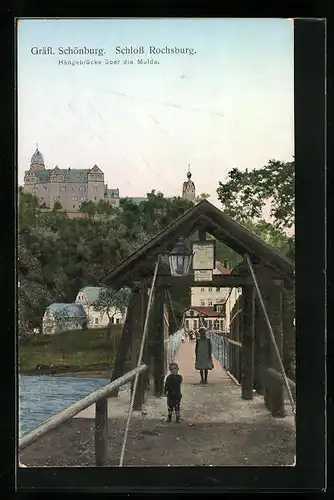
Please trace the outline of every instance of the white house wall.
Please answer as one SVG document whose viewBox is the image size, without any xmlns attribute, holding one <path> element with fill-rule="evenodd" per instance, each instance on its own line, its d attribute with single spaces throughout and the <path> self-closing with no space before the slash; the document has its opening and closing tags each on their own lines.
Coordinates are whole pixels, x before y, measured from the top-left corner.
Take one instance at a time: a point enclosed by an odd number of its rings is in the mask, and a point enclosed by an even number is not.
<svg viewBox="0 0 334 500">
<path fill-rule="evenodd" d="M 227 296 L 229 292 L 229 288 L 215 287 L 191 287 L 191 307 L 210 307 L 220 303 L 224 303 Z M 213 275 L 223 275 L 216 267 L 213 272 Z"/>
<path fill-rule="evenodd" d="M 237 300 L 242 294 L 242 288 L 232 288 L 229 296 L 226 302 L 226 314 L 227 326 L 226 324 L 228 331 L 230 328 L 230 324 L 231 312 Z"/>
<path fill-rule="evenodd" d="M 96 311 L 93 307 L 82 304 L 84 308 L 88 318 L 88 328 L 102 328 L 107 326 L 109 322 L 108 314 L 102 312 Z M 124 323 L 124 319 L 125 319 L 119 311 L 115 312 L 115 308 L 110 309 L 110 314 L 113 323 Z"/>
<path fill-rule="evenodd" d="M 82 318 L 69 318 L 62 321 L 60 325 L 57 325 L 56 319 L 53 313 L 48 312 L 44 314 L 42 321 L 42 331 L 43 335 L 51 335 L 60 333 L 64 331 L 78 330 L 82 328 Z"/>
<path fill-rule="evenodd" d="M 75 299 L 75 303 L 82 305 L 86 313 L 88 320 L 88 328 L 102 328 L 108 325 L 109 321 L 108 315 L 104 312 L 99 312 L 89 303 L 88 298 L 86 294 L 80 291 Z M 124 316 L 118 311 L 114 308 L 110 308 L 110 315 L 112 318 L 112 322 L 116 324 L 119 323 L 124 323 L 126 312 L 126 310 Z"/>
</svg>

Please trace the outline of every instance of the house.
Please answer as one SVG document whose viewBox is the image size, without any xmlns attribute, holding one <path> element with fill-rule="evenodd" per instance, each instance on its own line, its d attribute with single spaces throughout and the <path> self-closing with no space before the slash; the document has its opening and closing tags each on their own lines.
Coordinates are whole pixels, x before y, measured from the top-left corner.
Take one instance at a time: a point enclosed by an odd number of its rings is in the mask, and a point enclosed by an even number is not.
<svg viewBox="0 0 334 500">
<path fill-rule="evenodd" d="M 194 331 L 198 330 L 200 326 L 206 326 L 208 329 L 213 330 L 225 331 L 226 327 L 225 310 L 225 304 L 216 304 L 215 306 L 205 307 L 201 307 L 195 306 L 188 309 L 184 311 L 183 315 L 185 327 L 189 330 L 193 330 Z"/>
<path fill-rule="evenodd" d="M 66 211 L 73 212 L 78 212 L 82 203 L 86 201 L 92 201 L 96 203 L 101 200 L 108 202 L 114 207 L 118 209 L 120 202 L 119 189 L 108 189 L 107 184 L 104 184 L 104 172 L 96 165 L 87 169 L 72 169 L 70 168 L 62 169 L 57 166 L 50 169 L 45 169 L 44 157 L 37 147 L 31 158 L 29 170 L 25 172 L 24 181 L 24 190 L 30 193 L 38 198 L 41 205 L 45 204 L 46 207 L 53 208 L 56 201 L 60 202 L 62 206 Z"/>
<path fill-rule="evenodd" d="M 104 290 L 104 287 L 94 287 L 88 286 L 83 288 L 79 291 L 75 300 L 75 303 L 81 305 L 85 311 L 88 321 L 88 328 L 99 328 L 107 326 L 109 322 L 109 318 L 106 312 L 101 312 L 96 310 L 94 303 L 98 300 L 100 292 Z M 112 307 L 109 313 L 111 317 L 111 322 L 117 324 L 124 323 L 125 318 L 120 311 Z"/>
<path fill-rule="evenodd" d="M 224 304 L 229 293 L 230 289 L 222 287 L 191 287 L 191 306 L 194 307 L 200 306 L 201 307 L 212 307 L 218 304 Z M 225 265 L 218 261 L 217 260 L 215 269 L 213 271 L 213 275 L 231 275 L 231 271 L 228 269 L 226 260 L 224 263 Z"/>
<path fill-rule="evenodd" d="M 85 310 L 81 305 L 73 303 L 53 303 L 47 307 L 42 320 L 42 327 L 43 335 L 47 335 L 59 333 L 65 331 L 85 328 L 87 323 L 87 316 Z"/>
</svg>

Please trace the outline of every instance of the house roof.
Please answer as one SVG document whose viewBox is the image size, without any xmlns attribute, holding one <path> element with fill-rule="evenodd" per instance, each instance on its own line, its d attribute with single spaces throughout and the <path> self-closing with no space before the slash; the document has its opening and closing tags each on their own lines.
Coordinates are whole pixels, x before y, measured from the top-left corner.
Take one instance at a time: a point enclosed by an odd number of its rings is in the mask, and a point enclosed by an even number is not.
<svg viewBox="0 0 334 500">
<path fill-rule="evenodd" d="M 117 189 L 109 189 L 107 188 L 105 192 L 108 197 L 119 197 L 119 191 L 118 187 Z"/>
<path fill-rule="evenodd" d="M 64 183 L 88 183 L 88 175 L 93 169 L 73 169 L 69 168 L 65 169 L 59 169 L 57 166 L 56 168 L 39 170 L 34 171 L 37 178 L 42 182 L 49 182 L 50 180 L 51 173 L 57 168 L 57 173 L 62 173 L 64 176 Z M 109 189 L 106 191 L 112 195 L 119 194 L 119 189 Z"/>
<path fill-rule="evenodd" d="M 224 275 L 231 275 L 231 270 L 227 269 L 229 268 L 224 267 L 222 263 L 218 261 L 216 261 L 216 269 L 222 273 Z"/>
<path fill-rule="evenodd" d="M 120 265 L 102 277 L 101 282 L 117 287 L 143 277 L 152 275 L 157 256 L 168 252 L 174 247 L 180 236 L 187 237 L 200 227 L 241 255 L 248 254 L 253 261 L 261 263 L 270 268 L 290 285 L 294 283 L 294 266 L 293 262 L 264 241 L 228 216 L 205 199 L 198 203 L 183 214 L 171 224 L 123 261 Z"/>
<path fill-rule="evenodd" d="M 69 317 L 69 318 L 78 317 L 86 317 L 86 313 L 84 309 L 80 304 L 72 303 L 53 303 L 47 307 L 46 311 L 52 312 L 53 314 L 62 312 L 67 314 L 65 315 Z"/>
<path fill-rule="evenodd" d="M 100 292 L 101 291 L 105 289 L 105 287 L 92 287 L 88 286 L 83 288 L 77 293 L 79 294 L 80 292 L 85 294 L 87 298 L 89 304 L 91 304 L 98 300 Z"/>
<path fill-rule="evenodd" d="M 194 310 L 205 316 L 210 317 L 225 317 L 225 315 L 224 311 L 216 311 L 215 312 L 214 307 L 194 306 L 192 307 L 187 308 L 185 312 L 187 311 Z"/>
</svg>

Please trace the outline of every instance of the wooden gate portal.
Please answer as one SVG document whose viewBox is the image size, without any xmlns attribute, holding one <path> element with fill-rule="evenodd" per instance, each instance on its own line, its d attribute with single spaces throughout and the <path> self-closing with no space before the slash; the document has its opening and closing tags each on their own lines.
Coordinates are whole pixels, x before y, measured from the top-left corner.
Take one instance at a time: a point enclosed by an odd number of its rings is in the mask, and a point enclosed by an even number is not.
<svg viewBox="0 0 334 500">
<path fill-rule="evenodd" d="M 292 288 L 294 283 L 294 264 L 259 238 L 228 217 L 206 200 L 203 200 L 185 213 L 173 223 L 125 260 L 116 268 L 103 277 L 102 284 L 117 289 L 125 285 L 130 287 L 132 291 L 127 315 L 117 353 L 112 379 L 118 378 L 128 369 L 136 365 L 148 303 L 148 290 L 157 258 L 169 253 L 181 237 L 185 238 L 198 231 L 203 240 L 207 232 L 244 257 L 244 262 L 233 270 L 231 275 L 214 276 L 209 282 L 195 281 L 192 275 L 182 276 L 171 276 L 168 265 L 161 263 L 159 267 L 143 361 L 149 368 L 149 372 L 141 375 L 139 380 L 134 409 L 141 409 L 145 391 L 153 380 L 154 393 L 157 397 L 162 396 L 166 366 L 165 341 L 165 311 L 170 302 L 167 298 L 169 287 L 212 286 L 242 288 L 242 293 L 234 305 L 230 316 L 229 349 L 229 370 L 236 380 L 240 382 L 242 399 L 251 400 L 255 391 L 263 396 L 267 409 L 276 417 L 285 417 L 283 384 L 282 377 L 286 383 L 285 371 L 281 376 L 283 349 L 283 288 Z"/>
</svg>

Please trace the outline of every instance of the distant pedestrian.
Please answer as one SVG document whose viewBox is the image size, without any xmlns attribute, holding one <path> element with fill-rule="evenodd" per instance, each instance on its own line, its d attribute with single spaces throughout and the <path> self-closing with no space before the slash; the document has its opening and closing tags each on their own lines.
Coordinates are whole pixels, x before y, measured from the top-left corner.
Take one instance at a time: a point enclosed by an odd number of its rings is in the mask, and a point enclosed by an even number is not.
<svg viewBox="0 0 334 500">
<path fill-rule="evenodd" d="M 194 338 L 194 335 L 192 330 L 190 330 L 189 333 L 189 342 L 192 342 Z"/>
<path fill-rule="evenodd" d="M 201 380 L 200 381 L 201 384 L 207 384 L 208 378 L 208 370 L 213 370 L 212 351 L 212 346 L 211 341 L 206 335 L 206 328 L 200 326 L 199 333 L 199 337 L 196 342 L 195 353 L 195 369 L 200 371 Z"/>
<path fill-rule="evenodd" d="M 167 421 L 171 423 L 173 411 L 174 409 L 176 416 L 176 422 L 180 422 L 180 404 L 182 396 L 181 391 L 181 385 L 183 381 L 182 375 L 178 374 L 179 368 L 177 363 L 172 362 L 169 367 L 170 373 L 167 377 L 165 383 L 164 391 L 167 398 L 167 402 L 168 414 Z"/>
</svg>

